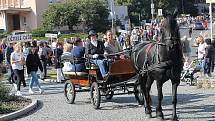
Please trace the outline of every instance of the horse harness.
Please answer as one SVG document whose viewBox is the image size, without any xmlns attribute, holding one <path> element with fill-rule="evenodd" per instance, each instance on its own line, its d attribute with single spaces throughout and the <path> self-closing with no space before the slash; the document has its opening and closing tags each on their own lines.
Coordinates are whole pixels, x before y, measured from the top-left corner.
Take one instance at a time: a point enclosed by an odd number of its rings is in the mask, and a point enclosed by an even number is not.
<svg viewBox="0 0 215 121">
<path fill-rule="evenodd" d="M 152 71 L 156 69 L 157 70 L 161 70 L 166 67 L 171 67 L 173 65 L 173 61 L 172 60 L 162 61 L 160 60 L 159 51 L 158 53 L 159 46 L 170 46 L 168 47 L 173 48 L 174 44 L 175 45 L 179 43 L 177 41 L 173 41 L 173 43 L 169 44 L 169 45 L 165 43 L 160 42 L 160 39 L 159 41 L 153 42 L 152 42 L 146 46 L 149 46 L 146 48 L 145 59 L 144 63 L 142 67 L 138 72 L 139 72 L 139 74 L 143 75 L 150 71 Z M 150 51 L 155 45 L 155 53 L 152 58 L 152 63 L 154 64 L 150 65 L 148 63 L 148 55 Z M 174 38 L 172 37 L 167 37 L 169 38 L 165 38 L 164 40 L 168 40 L 179 39 L 175 37 Z M 138 56 L 141 53 L 138 53 L 137 58 Z"/>
</svg>

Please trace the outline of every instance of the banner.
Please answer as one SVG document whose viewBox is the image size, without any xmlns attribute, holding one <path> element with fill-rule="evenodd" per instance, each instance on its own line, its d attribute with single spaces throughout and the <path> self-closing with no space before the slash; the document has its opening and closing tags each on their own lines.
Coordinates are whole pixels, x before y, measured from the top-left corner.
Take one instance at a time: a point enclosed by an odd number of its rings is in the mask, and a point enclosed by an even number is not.
<svg viewBox="0 0 215 121">
<path fill-rule="evenodd" d="M 7 36 L 7 41 L 11 41 L 9 42 L 16 41 L 31 41 L 32 39 L 32 34 L 20 34 L 16 35 L 11 35 Z"/>
</svg>

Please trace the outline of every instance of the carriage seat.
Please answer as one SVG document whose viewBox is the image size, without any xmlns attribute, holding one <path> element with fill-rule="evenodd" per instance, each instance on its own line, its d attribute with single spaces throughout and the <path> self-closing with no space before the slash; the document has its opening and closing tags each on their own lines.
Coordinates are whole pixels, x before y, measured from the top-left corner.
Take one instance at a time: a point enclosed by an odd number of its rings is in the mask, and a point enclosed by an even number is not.
<svg viewBox="0 0 215 121">
<path fill-rule="evenodd" d="M 63 72 L 65 76 L 76 76 L 77 73 L 77 76 L 88 76 L 88 73 L 86 72 Z"/>
<path fill-rule="evenodd" d="M 130 59 L 119 59 L 121 60 L 117 60 L 112 63 L 110 68 L 109 71 L 109 75 L 123 75 L 130 74 L 134 74 L 136 73 L 134 67 L 133 67 Z"/>
<path fill-rule="evenodd" d="M 98 66 L 96 64 L 92 63 L 86 63 L 85 65 L 87 70 L 93 70 L 98 69 Z"/>
</svg>

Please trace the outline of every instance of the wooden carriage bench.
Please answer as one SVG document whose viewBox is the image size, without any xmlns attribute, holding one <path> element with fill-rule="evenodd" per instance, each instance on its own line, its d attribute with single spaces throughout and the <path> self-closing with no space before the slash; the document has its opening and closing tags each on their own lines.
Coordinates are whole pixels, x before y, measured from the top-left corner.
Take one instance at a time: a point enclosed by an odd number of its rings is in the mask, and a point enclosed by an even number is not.
<svg viewBox="0 0 215 121">
<path fill-rule="evenodd" d="M 70 80 L 74 85 L 87 86 L 89 85 L 88 74 L 87 72 L 63 72 L 66 79 L 66 80 Z"/>
</svg>

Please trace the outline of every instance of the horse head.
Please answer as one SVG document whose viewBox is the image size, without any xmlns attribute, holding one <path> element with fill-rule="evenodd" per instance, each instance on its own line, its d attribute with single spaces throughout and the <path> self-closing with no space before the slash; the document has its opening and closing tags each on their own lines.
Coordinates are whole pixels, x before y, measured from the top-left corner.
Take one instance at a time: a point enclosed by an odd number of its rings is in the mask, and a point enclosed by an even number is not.
<svg viewBox="0 0 215 121">
<path fill-rule="evenodd" d="M 160 27 L 161 37 L 160 42 L 164 44 L 162 45 L 165 45 L 165 48 L 168 53 L 168 55 L 175 54 L 175 51 L 179 52 L 180 50 L 181 52 L 181 43 L 179 29 L 176 18 L 177 16 L 177 11 L 176 9 L 173 13 L 167 12 L 165 13 L 163 17 L 164 17 L 164 18 L 161 23 L 161 29 Z M 183 53 L 179 54 L 180 55 Z"/>
</svg>

